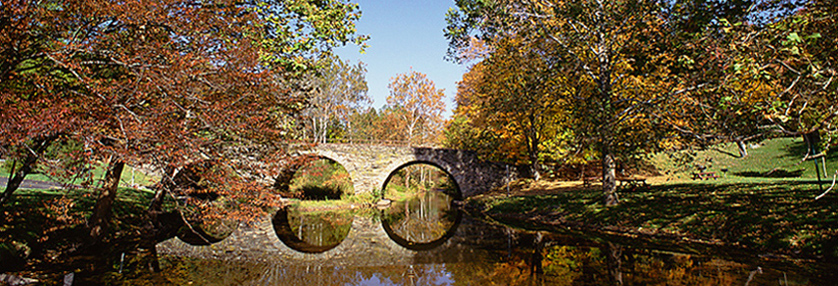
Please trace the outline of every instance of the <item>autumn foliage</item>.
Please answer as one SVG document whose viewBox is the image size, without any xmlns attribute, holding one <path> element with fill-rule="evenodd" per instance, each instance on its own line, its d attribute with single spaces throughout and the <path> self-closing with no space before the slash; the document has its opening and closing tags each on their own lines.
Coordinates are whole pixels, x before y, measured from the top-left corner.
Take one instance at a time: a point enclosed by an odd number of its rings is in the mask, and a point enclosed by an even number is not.
<svg viewBox="0 0 838 286">
<path fill-rule="evenodd" d="M 0 146 L 3 158 L 14 159 L 32 171 L 43 150 L 35 146 L 47 145 L 58 137 L 80 143 L 84 150 L 77 159 L 89 162 L 110 162 L 111 170 L 119 171 L 118 164 L 141 166 L 164 175 L 164 181 L 173 179 L 186 165 L 205 160 L 216 162 L 211 171 L 204 173 L 208 187 L 219 194 L 242 199 L 230 201 L 241 205 L 231 207 L 247 215 L 277 202 L 264 188 L 265 181 L 286 157 L 289 128 L 288 117 L 305 106 L 305 98 L 284 83 L 332 47 L 350 42 L 362 44 L 364 37 L 355 36 L 354 22 L 360 16 L 355 5 L 338 1 L 326 3 L 314 1 L 216 1 L 209 3 L 171 0 L 113 1 L 62 0 L 46 2 L 24 1 L 3 2 L 0 20 L 2 51 L 0 55 L 0 126 Z M 116 191 L 116 185 L 105 185 L 100 200 Z M 302 29 L 290 29 L 291 23 Z"/>
</svg>

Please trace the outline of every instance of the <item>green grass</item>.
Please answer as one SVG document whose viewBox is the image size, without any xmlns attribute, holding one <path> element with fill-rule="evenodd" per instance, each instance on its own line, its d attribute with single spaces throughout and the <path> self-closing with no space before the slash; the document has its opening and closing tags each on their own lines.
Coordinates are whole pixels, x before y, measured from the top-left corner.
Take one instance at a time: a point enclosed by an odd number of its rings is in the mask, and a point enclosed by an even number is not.
<svg viewBox="0 0 838 286">
<path fill-rule="evenodd" d="M 807 150 L 806 145 L 802 138 L 779 138 L 764 141 L 757 144 L 758 148 L 748 148 L 749 156 L 740 159 L 736 143 L 721 144 L 708 149 L 695 152 L 678 152 L 674 154 L 658 154 L 652 157 L 651 161 L 660 172 L 672 179 L 688 180 L 692 179 L 692 173 L 697 172 L 696 165 L 702 165 L 707 167 L 707 171 L 711 171 L 723 177 L 720 183 L 756 183 L 773 182 L 777 179 L 788 180 L 815 180 L 817 176 L 813 160 L 801 162 Z M 830 178 L 838 166 L 838 153 L 830 152 L 826 158 L 826 170 Z M 684 161 L 674 160 L 675 157 L 691 157 L 693 161 Z M 725 174 L 722 169 L 729 169 Z M 818 160 L 819 166 L 822 160 Z M 821 176 L 826 177 L 822 172 Z"/>
<path fill-rule="evenodd" d="M 125 166 L 125 167 L 121 175 L 120 186 L 128 187 L 132 185 L 132 184 L 140 186 L 149 186 L 159 182 L 160 178 L 161 177 L 147 174 L 130 166 Z M 40 181 L 73 184 L 81 184 L 83 180 L 79 179 L 70 181 L 65 181 L 40 173 L 26 175 L 26 180 Z M 95 183 L 103 178 L 104 178 L 106 163 L 96 165 L 90 172 Z M 0 177 L 8 178 L 10 176 L 9 171 L 11 163 L 7 162 L 5 167 L 0 169 Z"/>
<path fill-rule="evenodd" d="M 657 234 L 678 237 L 682 236 L 704 241 L 715 241 L 760 250 L 837 258 L 836 245 L 838 241 L 838 195 L 832 195 L 817 201 L 813 199 L 819 192 L 816 185 L 791 182 L 768 184 L 680 184 L 654 186 L 629 192 L 622 192 L 619 207 L 604 207 L 601 192 L 589 189 L 568 191 L 556 194 L 532 196 L 483 198 L 470 203 L 481 205 L 489 215 L 515 224 L 518 218 L 508 219 L 510 214 L 521 214 L 525 217 L 540 216 L 549 222 L 562 222 L 566 225 L 584 225 L 594 229 L 609 227 L 632 233 Z"/>
<path fill-rule="evenodd" d="M 534 226 L 555 223 L 587 227 L 591 229 L 617 229 L 621 232 L 691 238 L 700 241 L 716 242 L 769 251 L 838 258 L 838 189 L 818 201 L 814 198 L 828 187 L 831 176 L 838 168 L 838 156 L 832 154 L 826 157 L 826 168 L 830 175 L 819 188 L 813 161 L 800 162 L 807 149 L 801 138 L 779 138 L 762 142 L 758 147 L 749 149 L 749 156 L 739 159 L 736 144 L 725 144 L 692 153 L 660 154 L 653 156 L 651 163 L 663 174 L 663 178 L 657 178 L 652 186 L 620 191 L 620 205 L 606 208 L 602 203 L 602 192 L 596 187 L 584 189 L 568 189 L 554 194 L 505 198 L 501 197 L 479 197 L 470 202 L 486 210 L 489 215 L 514 224 L 537 217 Z M 696 164 L 707 166 L 706 171 L 716 172 L 721 178 L 714 180 L 692 180 L 692 173 L 697 172 Z M 675 160 L 691 155 L 692 161 Z"/>
</svg>

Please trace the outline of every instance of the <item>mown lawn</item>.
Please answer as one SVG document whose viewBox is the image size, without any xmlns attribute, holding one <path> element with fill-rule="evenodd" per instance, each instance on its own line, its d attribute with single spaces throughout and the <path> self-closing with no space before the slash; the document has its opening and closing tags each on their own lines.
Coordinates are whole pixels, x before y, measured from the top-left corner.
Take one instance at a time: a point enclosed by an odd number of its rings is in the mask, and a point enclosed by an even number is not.
<svg viewBox="0 0 838 286">
<path fill-rule="evenodd" d="M 521 213 L 544 217 L 546 221 L 583 224 L 595 227 L 615 227 L 632 232 L 684 236 L 700 240 L 721 242 L 769 251 L 835 256 L 834 250 L 838 237 L 838 194 L 815 201 L 814 196 L 819 192 L 815 186 L 795 183 L 715 185 L 666 185 L 643 188 L 630 192 L 622 192 L 620 205 L 615 207 L 604 207 L 601 193 L 595 190 L 572 190 L 555 194 L 533 196 L 485 198 L 472 203 L 484 204 L 487 214 L 496 217 L 511 213 Z"/>
<path fill-rule="evenodd" d="M 818 186 L 813 161 L 800 162 L 806 149 L 804 141 L 797 138 L 780 138 L 766 141 L 749 150 L 749 157 L 739 159 L 735 144 L 725 144 L 700 152 L 656 155 L 651 161 L 664 176 L 648 178 L 652 186 L 620 190 L 620 206 L 606 208 L 602 203 L 602 194 L 598 184 L 587 188 L 567 187 L 521 196 L 506 197 L 501 194 L 481 196 L 471 199 L 470 203 L 497 219 L 516 225 L 524 218 L 530 224 L 569 226 L 582 226 L 592 229 L 604 229 L 633 234 L 689 238 L 693 240 L 731 245 L 763 251 L 838 259 L 838 189 L 818 201 L 814 198 L 830 187 L 832 175 L 838 168 L 838 155 L 826 156 L 826 169 L 830 177 Z M 690 179 L 699 164 L 718 174 L 722 178 L 700 181 Z M 693 157 L 688 161 L 677 161 L 685 155 Z M 533 185 L 519 184 L 518 188 L 529 188 Z"/>
<path fill-rule="evenodd" d="M 749 144 L 748 156 L 740 159 L 736 143 L 721 144 L 704 150 L 657 154 L 651 157 L 650 162 L 667 178 L 677 180 L 690 180 L 699 165 L 705 167 L 706 171 L 713 172 L 722 177 L 745 183 L 764 182 L 768 179 L 801 180 L 813 180 L 817 178 L 814 160 L 801 161 L 808 149 L 804 141 L 800 138 L 777 138 L 754 144 Z M 828 176 L 830 180 L 838 165 L 838 152 L 828 152 L 825 161 L 827 174 L 823 174 L 822 160 L 818 160 L 822 177 Z"/>
</svg>

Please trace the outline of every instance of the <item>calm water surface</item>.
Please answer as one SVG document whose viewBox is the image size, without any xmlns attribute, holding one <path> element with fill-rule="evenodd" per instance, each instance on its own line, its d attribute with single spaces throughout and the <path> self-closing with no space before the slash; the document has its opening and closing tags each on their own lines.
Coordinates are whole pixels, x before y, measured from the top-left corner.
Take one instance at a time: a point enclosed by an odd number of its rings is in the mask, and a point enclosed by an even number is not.
<svg viewBox="0 0 838 286">
<path fill-rule="evenodd" d="M 441 193 L 429 192 L 393 204 L 385 210 L 302 211 L 291 208 L 281 211 L 255 225 L 241 226 L 228 237 L 208 245 L 192 245 L 175 238 L 157 245 L 160 272 L 148 271 L 149 258 L 135 255 L 114 263 L 114 272 L 88 279 L 100 284 L 129 285 L 619 285 L 795 285 L 835 285 L 838 281 L 836 265 L 804 260 L 788 260 L 737 250 L 728 251 L 704 247 L 618 241 L 576 233 L 560 233 L 514 229 L 471 217 L 453 205 L 450 198 Z M 122 273 L 115 272 L 119 264 L 123 269 Z"/>
</svg>

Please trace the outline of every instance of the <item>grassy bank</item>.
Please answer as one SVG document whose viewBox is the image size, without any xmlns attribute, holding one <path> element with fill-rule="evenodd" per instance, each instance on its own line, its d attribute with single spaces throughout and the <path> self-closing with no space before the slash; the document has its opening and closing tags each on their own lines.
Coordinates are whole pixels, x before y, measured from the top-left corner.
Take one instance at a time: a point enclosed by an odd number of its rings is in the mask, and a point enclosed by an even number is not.
<svg viewBox="0 0 838 286">
<path fill-rule="evenodd" d="M 735 144 L 723 144 L 706 150 L 653 156 L 651 163 L 664 175 L 646 179 L 652 186 L 620 189 L 620 206 L 606 208 L 602 203 L 602 193 L 598 185 L 583 188 L 580 182 L 542 182 L 520 181 L 512 185 L 511 197 L 504 190 L 470 199 L 470 205 L 503 222 L 521 226 L 543 228 L 572 228 L 640 236 L 736 246 L 768 252 L 835 259 L 838 255 L 838 190 L 819 200 L 814 198 L 831 184 L 831 175 L 838 167 L 838 156 L 828 155 L 825 161 L 830 177 L 822 187 L 818 187 L 813 161 L 800 161 L 806 151 L 805 143 L 799 138 L 778 138 L 750 146 L 748 157 L 739 158 Z M 708 171 L 716 172 L 721 178 L 701 181 L 692 179 L 692 173 L 697 172 L 696 165 L 702 165 Z M 678 160 L 689 156 L 689 161 Z"/>
<path fill-rule="evenodd" d="M 748 145 L 748 157 L 740 158 L 737 146 L 733 143 L 720 144 L 704 150 L 663 153 L 652 156 L 650 161 L 663 175 L 663 179 L 673 181 L 692 181 L 692 173 L 697 172 L 697 166 L 705 167 L 707 172 L 714 172 L 721 177 L 730 179 L 735 183 L 771 182 L 781 179 L 788 181 L 793 180 L 810 180 L 818 178 L 814 160 L 802 161 L 808 149 L 804 141 L 800 138 L 777 138 Z M 838 152 L 830 152 L 825 158 L 826 170 L 828 174 L 823 174 L 822 160 L 818 160 L 822 177 L 828 175 L 830 179 L 838 166 Z"/>
<path fill-rule="evenodd" d="M 604 207 L 601 192 L 593 189 L 568 189 L 551 194 L 520 196 L 484 196 L 472 199 L 470 203 L 495 219 L 511 224 L 528 227 L 571 227 L 654 237 L 686 238 L 692 241 L 745 247 L 767 252 L 836 257 L 835 247 L 838 237 L 838 196 L 830 196 L 817 201 L 813 199 L 818 192 L 816 185 L 795 183 L 777 183 L 773 184 L 737 184 L 733 185 L 687 184 L 659 185 L 621 193 L 621 204 L 615 207 Z"/>
<path fill-rule="evenodd" d="M 104 177 L 106 164 L 96 164 L 89 172 L 79 178 L 73 179 L 63 179 L 47 175 L 43 170 L 26 176 L 26 180 L 50 182 L 72 185 L 78 185 L 84 183 L 84 179 L 81 177 L 88 176 L 97 180 Z M 125 169 L 121 175 L 120 182 L 120 186 L 150 186 L 160 181 L 160 177 L 155 175 L 151 175 L 140 169 L 134 168 L 130 166 L 125 166 Z M 10 177 L 11 162 L 4 161 L 0 161 L 0 177 L 6 178 Z M 0 186 L 5 187 L 5 184 Z"/>
</svg>

